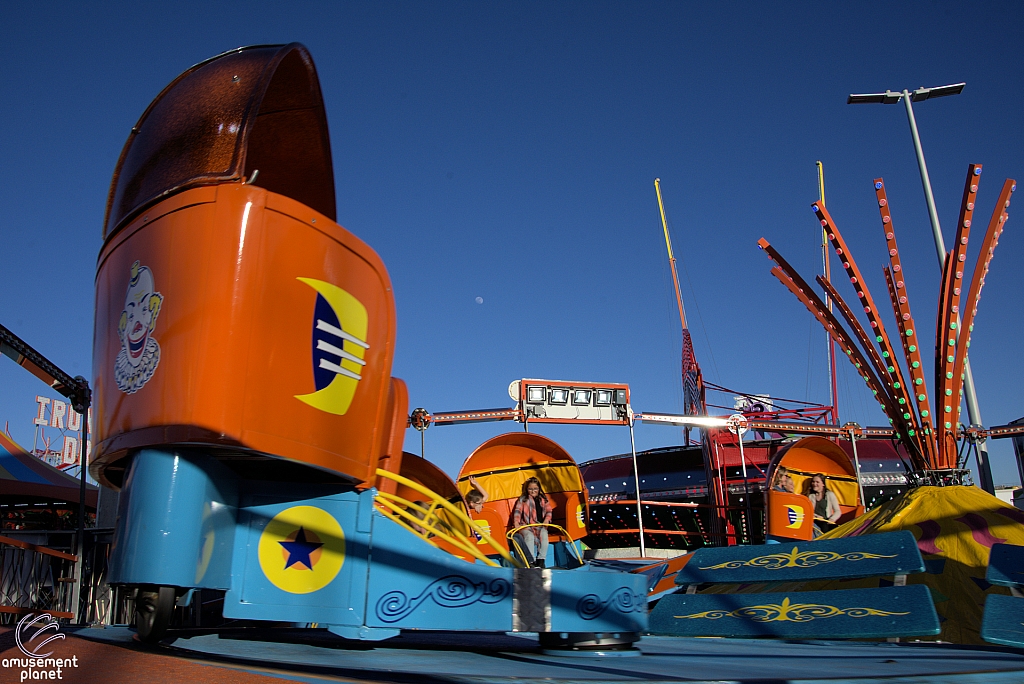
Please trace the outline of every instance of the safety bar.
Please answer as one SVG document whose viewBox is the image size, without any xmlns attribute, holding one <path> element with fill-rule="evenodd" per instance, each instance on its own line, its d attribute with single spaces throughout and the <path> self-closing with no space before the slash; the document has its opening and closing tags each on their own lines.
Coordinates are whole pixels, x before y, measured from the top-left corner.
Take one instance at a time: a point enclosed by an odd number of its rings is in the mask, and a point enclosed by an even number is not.
<svg viewBox="0 0 1024 684">
<path fill-rule="evenodd" d="M 479 551 L 477 540 L 453 530 L 450 524 L 441 520 L 438 515 L 439 507 L 463 523 L 478 536 L 480 540 L 493 548 L 495 552 L 514 567 L 522 567 L 521 563 L 515 559 L 495 540 L 464 512 L 430 489 L 401 475 L 381 469 L 376 469 L 376 476 L 392 480 L 422 494 L 430 500 L 430 505 L 426 508 L 399 496 L 378 491 L 375 503 L 381 513 L 426 541 L 435 545 L 430 536 L 431 534 L 491 566 L 500 565 Z M 419 518 L 411 512 L 413 510 L 423 514 L 424 518 Z M 435 522 L 443 525 L 446 530 L 438 526 Z"/>
<path fill-rule="evenodd" d="M 569 534 L 566 529 L 558 525 L 550 523 L 531 523 L 518 526 L 508 531 L 506 536 L 515 547 L 520 557 L 525 559 L 527 557 L 514 535 L 520 531 L 527 528 L 536 527 L 553 528 L 562 534 L 569 541 L 569 545 L 573 550 L 573 552 L 581 566 L 584 562 L 576 546 L 569 537 Z"/>
</svg>

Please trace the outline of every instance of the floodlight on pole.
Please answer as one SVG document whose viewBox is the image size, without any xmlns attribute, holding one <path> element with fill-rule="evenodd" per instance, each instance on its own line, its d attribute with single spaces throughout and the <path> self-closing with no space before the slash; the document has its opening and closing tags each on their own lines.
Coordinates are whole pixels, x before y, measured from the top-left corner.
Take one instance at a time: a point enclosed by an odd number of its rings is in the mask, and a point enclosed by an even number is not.
<svg viewBox="0 0 1024 684">
<path fill-rule="evenodd" d="M 847 104 L 857 104 L 861 103 L 868 104 L 894 104 L 899 102 L 903 96 L 903 92 L 893 92 L 888 90 L 884 93 L 870 94 L 851 94 L 848 98 Z"/>
<path fill-rule="evenodd" d="M 960 94 L 966 85 L 965 81 L 960 83 L 928 88 L 921 87 L 910 94 L 912 102 L 918 102 L 933 98 Z"/>
<path fill-rule="evenodd" d="M 852 94 L 848 96 L 847 104 L 896 104 L 902 100 L 906 110 L 913 140 L 939 264 L 941 270 L 944 264 L 946 251 L 916 121 L 911 103 L 923 101 L 934 98 L 960 94 L 967 84 L 959 83 L 927 88 L 921 87 L 913 91 L 904 90 L 898 93 L 887 89 L 884 93 L 864 94 Z M 969 419 L 972 425 L 982 425 L 982 420 L 969 359 L 965 363 L 964 397 L 966 401 Z M 981 488 L 990 493 L 994 493 L 994 484 L 986 445 L 978 444 L 977 454 L 979 475 Z M 959 330 L 959 314 L 957 317 Z"/>
<path fill-rule="evenodd" d="M 896 104 L 902 100 L 905 105 L 919 167 L 939 262 L 941 270 L 946 252 L 927 168 L 911 103 L 944 96 L 960 94 L 965 86 L 965 82 L 929 88 L 920 87 L 912 92 L 905 89 L 901 93 L 887 90 L 883 93 L 873 94 L 852 94 L 848 96 L 847 104 Z"/>
<path fill-rule="evenodd" d="M 918 102 L 937 97 L 960 94 L 967 83 L 960 83 L 928 88 L 921 87 L 911 92 L 906 91 L 893 91 L 887 90 L 883 93 L 865 94 L 849 94 L 847 104 L 865 103 L 876 104 L 896 104 L 906 95 L 914 102 Z"/>
</svg>

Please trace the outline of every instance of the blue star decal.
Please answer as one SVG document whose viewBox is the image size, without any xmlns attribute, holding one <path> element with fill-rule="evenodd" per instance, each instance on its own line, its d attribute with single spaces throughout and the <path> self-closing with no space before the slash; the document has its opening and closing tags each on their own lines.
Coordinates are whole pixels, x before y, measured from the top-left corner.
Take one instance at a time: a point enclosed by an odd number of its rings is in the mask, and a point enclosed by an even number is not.
<svg viewBox="0 0 1024 684">
<path fill-rule="evenodd" d="M 289 555 L 288 559 L 285 565 L 285 570 L 298 563 L 305 565 L 309 570 L 313 570 L 310 555 L 324 545 L 322 543 L 307 541 L 304 528 L 300 526 L 295 538 L 293 541 L 280 541 L 279 544 L 282 545 Z"/>
</svg>

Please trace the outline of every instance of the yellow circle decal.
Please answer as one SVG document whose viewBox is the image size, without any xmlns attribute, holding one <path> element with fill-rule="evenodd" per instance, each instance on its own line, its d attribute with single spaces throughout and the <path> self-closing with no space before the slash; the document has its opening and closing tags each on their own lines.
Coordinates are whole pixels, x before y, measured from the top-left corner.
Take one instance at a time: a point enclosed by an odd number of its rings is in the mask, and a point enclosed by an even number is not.
<svg viewBox="0 0 1024 684">
<path fill-rule="evenodd" d="M 261 568 L 268 580 L 279 589 L 293 594 L 307 594 L 323 588 L 335 578 L 343 565 L 345 557 L 345 540 L 342 528 L 335 518 L 322 509 L 310 506 L 295 506 L 278 513 L 267 525 L 260 537 L 258 555 Z"/>
</svg>

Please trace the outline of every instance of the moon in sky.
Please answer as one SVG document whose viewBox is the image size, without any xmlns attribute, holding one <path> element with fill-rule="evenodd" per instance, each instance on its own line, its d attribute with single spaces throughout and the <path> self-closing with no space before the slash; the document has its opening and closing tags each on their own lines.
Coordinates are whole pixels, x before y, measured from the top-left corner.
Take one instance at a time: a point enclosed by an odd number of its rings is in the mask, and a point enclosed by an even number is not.
<svg viewBox="0 0 1024 684">
<path fill-rule="evenodd" d="M 475 298 L 475 302 L 478 304 L 482 304 L 484 300 L 482 297 L 478 296 Z"/>
</svg>

